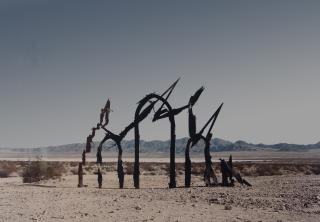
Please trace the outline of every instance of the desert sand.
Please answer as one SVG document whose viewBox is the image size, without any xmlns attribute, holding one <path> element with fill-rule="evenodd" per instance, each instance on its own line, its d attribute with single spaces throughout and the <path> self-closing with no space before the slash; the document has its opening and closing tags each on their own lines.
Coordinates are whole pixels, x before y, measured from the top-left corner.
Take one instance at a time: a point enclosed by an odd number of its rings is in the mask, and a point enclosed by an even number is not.
<svg viewBox="0 0 320 222">
<path fill-rule="evenodd" d="M 115 172 L 105 172 L 102 189 L 97 188 L 97 175 L 84 175 L 84 183 L 87 187 L 77 188 L 77 176 L 67 173 L 59 179 L 50 180 L 29 184 L 23 184 L 21 177 L 15 176 L 7 178 L 0 178 L 0 221 L 319 221 L 320 215 L 320 175 L 289 175 L 246 177 L 246 179 L 252 183 L 253 187 L 245 187 L 237 183 L 235 187 L 203 187 L 202 176 L 192 176 L 193 183 L 191 188 L 183 188 L 167 189 L 168 176 L 150 174 L 142 172 L 140 184 L 142 189 L 133 189 L 132 175 L 125 175 L 125 189 L 118 189 L 118 180 Z M 184 175 L 179 174 L 177 178 L 178 186 L 183 186 Z"/>
</svg>

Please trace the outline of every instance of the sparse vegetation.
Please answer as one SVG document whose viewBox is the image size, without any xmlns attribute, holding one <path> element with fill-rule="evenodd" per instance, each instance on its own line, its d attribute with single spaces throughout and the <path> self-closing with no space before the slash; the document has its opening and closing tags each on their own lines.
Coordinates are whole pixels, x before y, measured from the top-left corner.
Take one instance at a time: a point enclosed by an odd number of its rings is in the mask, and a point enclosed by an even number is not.
<svg viewBox="0 0 320 222">
<path fill-rule="evenodd" d="M 35 161 L 29 161 L 24 167 L 22 171 L 21 175 L 23 179 L 23 183 L 27 183 L 38 182 L 42 180 L 52 179 L 61 177 L 63 175 L 61 174 L 65 172 L 65 169 L 62 163 L 58 162 L 47 162 L 43 161 L 39 158 Z"/>
<path fill-rule="evenodd" d="M 128 175 L 133 175 L 134 168 L 134 164 L 129 162 L 125 162 L 126 171 L 124 172 Z"/>
<path fill-rule="evenodd" d="M 0 161 L 0 178 L 8 177 L 16 173 L 22 177 L 24 182 L 34 182 L 47 179 L 60 177 L 65 173 L 73 175 L 78 175 L 78 163 L 70 162 L 61 162 L 43 161 L 39 160 L 26 162 L 27 161 Z M 320 175 L 320 164 L 316 163 L 310 163 L 302 162 L 298 163 L 288 162 L 283 163 L 275 162 L 234 162 L 234 168 L 244 176 L 266 176 L 291 174 Z M 144 162 L 140 164 L 140 170 L 142 174 L 149 175 L 169 175 L 169 163 L 144 163 Z M 192 163 L 192 174 L 198 176 L 202 176 L 204 171 L 205 163 Z M 115 161 L 110 163 L 105 163 L 102 168 L 102 173 L 111 172 L 116 172 L 117 164 Z M 85 174 L 91 175 L 96 170 L 95 163 L 88 163 L 84 169 Z M 132 175 L 133 171 L 133 162 L 124 162 L 124 167 L 126 175 Z M 184 163 L 176 163 L 176 171 L 177 175 L 184 175 Z M 220 172 L 220 168 L 219 163 L 214 163 L 213 167 L 217 176 Z"/>
<path fill-rule="evenodd" d="M 0 178 L 7 178 L 9 176 L 8 172 L 4 170 L 0 170 Z"/>
<path fill-rule="evenodd" d="M 0 178 L 5 178 L 11 176 L 9 175 L 17 171 L 16 164 L 17 163 L 6 161 L 8 162 L 2 162 L 0 166 Z"/>
</svg>

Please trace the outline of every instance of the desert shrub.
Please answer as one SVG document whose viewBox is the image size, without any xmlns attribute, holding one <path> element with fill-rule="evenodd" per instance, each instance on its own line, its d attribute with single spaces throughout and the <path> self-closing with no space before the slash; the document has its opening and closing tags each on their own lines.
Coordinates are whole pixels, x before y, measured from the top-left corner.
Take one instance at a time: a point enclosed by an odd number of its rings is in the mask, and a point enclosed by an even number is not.
<svg viewBox="0 0 320 222">
<path fill-rule="evenodd" d="M 313 174 L 319 175 L 320 173 L 320 165 L 314 165 L 311 170 Z"/>
<path fill-rule="evenodd" d="M 41 180 L 53 179 L 61 177 L 63 175 L 61 174 L 65 172 L 65 169 L 62 163 L 56 162 L 49 162 L 41 161 L 41 159 L 37 159 L 36 161 L 29 161 L 24 167 L 22 171 L 21 175 L 23 179 L 23 183 L 28 183 L 37 182 Z"/>
<path fill-rule="evenodd" d="M 70 162 L 70 167 L 77 167 L 78 166 L 78 162 Z"/>
<path fill-rule="evenodd" d="M 85 166 L 85 170 L 90 172 L 91 171 L 95 170 L 94 169 L 92 165 L 87 165 L 89 166 Z"/>
<path fill-rule="evenodd" d="M 143 170 L 146 171 L 150 172 L 155 170 L 155 163 L 143 163 L 142 166 Z"/>
<path fill-rule="evenodd" d="M 184 175 L 185 172 L 182 170 L 177 170 L 177 175 Z M 151 174 L 151 175 L 155 175 L 153 174 L 152 173 L 155 173 L 153 172 L 152 172 Z"/>
<path fill-rule="evenodd" d="M 117 163 L 113 162 L 114 163 L 104 163 L 101 165 L 105 168 L 106 172 L 112 172 L 117 170 Z M 124 166 L 126 166 L 126 163 L 124 163 Z"/>
<path fill-rule="evenodd" d="M 72 175 L 78 175 L 78 168 L 72 168 L 70 171 Z"/>
<path fill-rule="evenodd" d="M 277 164 L 257 164 L 256 167 L 256 172 L 254 174 L 258 176 L 267 176 L 278 175 L 282 175 L 282 172 L 280 171 L 281 167 L 281 165 Z"/>
<path fill-rule="evenodd" d="M 2 165 L 2 169 L 3 169 L 9 173 L 10 174 L 17 171 L 16 164 L 17 163 L 11 162 L 6 162 L 6 165 L 5 163 L 3 167 Z"/>
<path fill-rule="evenodd" d="M 255 167 L 251 166 L 248 166 L 241 165 L 237 166 L 234 166 L 234 170 L 240 173 L 241 175 L 246 176 L 252 176 L 254 171 L 255 171 Z"/>
<path fill-rule="evenodd" d="M 10 175 L 9 174 L 8 172 L 4 170 L 0 170 L 0 178 L 6 178 Z"/>
<path fill-rule="evenodd" d="M 0 178 L 5 178 L 7 177 L 12 173 L 17 171 L 16 164 L 15 162 L 2 162 L 0 168 Z"/>
<path fill-rule="evenodd" d="M 128 175 L 133 175 L 134 168 L 134 164 L 130 162 L 125 162 L 124 166 L 125 164 L 125 173 Z"/>
<path fill-rule="evenodd" d="M 191 171 L 193 175 L 203 175 L 205 170 L 205 164 L 203 163 L 201 164 L 197 163 L 193 163 L 192 166 Z"/>
<path fill-rule="evenodd" d="M 129 175 L 133 175 L 134 170 L 133 167 L 127 167 L 126 170 L 126 174 Z"/>
</svg>

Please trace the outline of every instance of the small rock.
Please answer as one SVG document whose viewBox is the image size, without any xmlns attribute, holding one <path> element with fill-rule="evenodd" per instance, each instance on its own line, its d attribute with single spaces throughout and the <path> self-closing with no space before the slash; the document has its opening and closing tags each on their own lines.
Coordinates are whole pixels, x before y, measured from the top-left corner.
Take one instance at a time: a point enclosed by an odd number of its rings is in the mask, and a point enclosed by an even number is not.
<svg viewBox="0 0 320 222">
<path fill-rule="evenodd" d="M 139 206 L 135 206 L 136 211 L 137 210 L 141 210 L 142 208 Z"/>
<path fill-rule="evenodd" d="M 233 208 L 229 205 L 225 205 L 224 209 L 227 210 L 231 210 Z"/>
</svg>

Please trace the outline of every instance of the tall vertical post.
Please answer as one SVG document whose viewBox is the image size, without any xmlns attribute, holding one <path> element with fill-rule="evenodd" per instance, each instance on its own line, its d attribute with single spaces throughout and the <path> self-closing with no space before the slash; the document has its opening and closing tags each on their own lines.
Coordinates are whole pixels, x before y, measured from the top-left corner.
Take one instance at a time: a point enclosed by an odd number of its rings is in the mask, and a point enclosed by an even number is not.
<svg viewBox="0 0 320 222">
<path fill-rule="evenodd" d="M 121 142 L 117 142 L 118 150 L 118 163 L 117 168 L 119 183 L 119 188 L 121 188 L 122 189 L 124 185 L 124 174 L 122 160 L 122 151 Z"/>
<path fill-rule="evenodd" d="M 82 163 L 79 163 L 78 168 L 78 187 L 83 187 L 83 170 Z"/>
<path fill-rule="evenodd" d="M 175 188 L 176 186 L 176 179 L 175 162 L 175 142 L 176 138 L 175 131 L 175 121 L 174 116 L 172 113 L 169 117 L 169 119 L 171 127 L 171 135 L 170 152 L 170 177 L 169 188 Z"/>
<path fill-rule="evenodd" d="M 190 148 L 191 140 L 189 139 L 186 146 L 185 155 L 185 187 L 190 187 L 191 183 L 191 164 L 190 155 L 189 151 L 190 153 Z"/>
<path fill-rule="evenodd" d="M 133 174 L 134 186 L 137 190 L 138 189 L 140 188 L 139 183 L 139 177 L 140 173 L 139 168 L 139 149 L 140 139 L 139 130 L 139 126 L 137 123 L 135 126 L 135 155 L 134 170 Z"/>
</svg>

